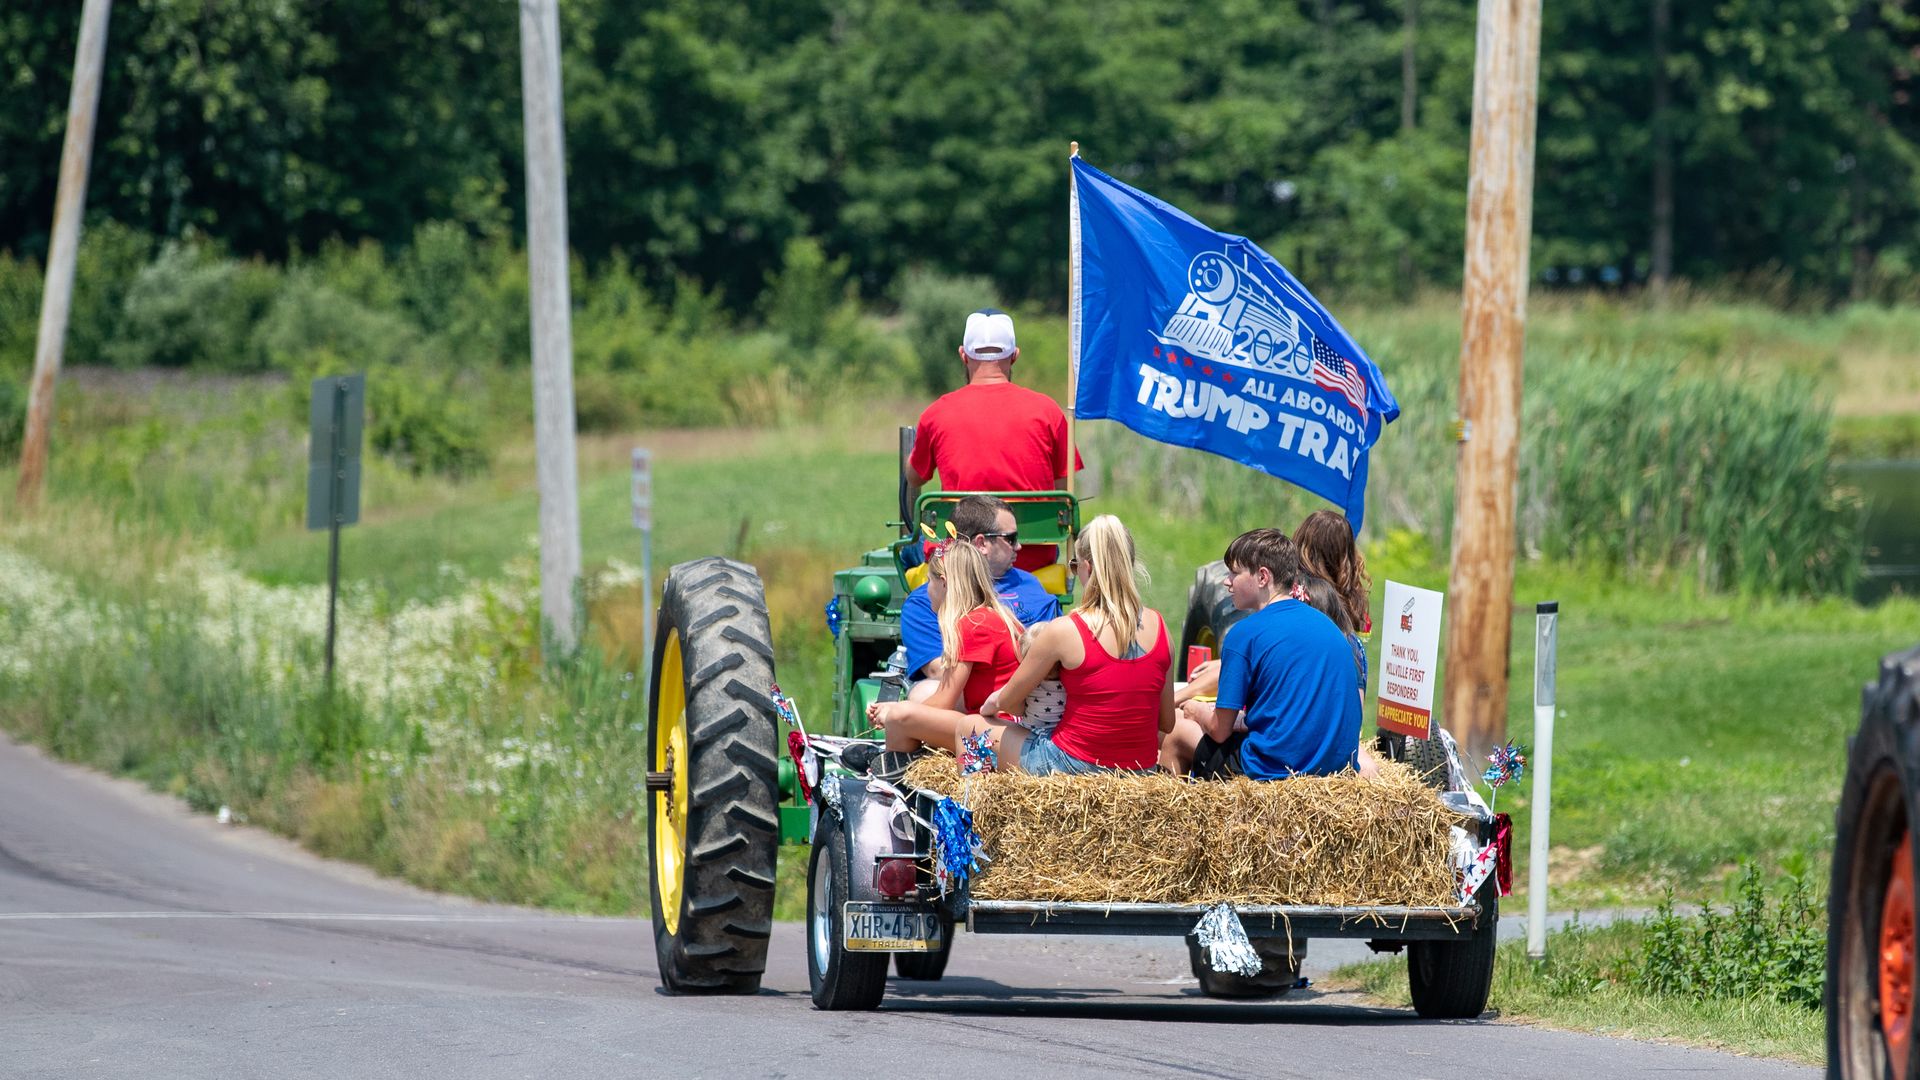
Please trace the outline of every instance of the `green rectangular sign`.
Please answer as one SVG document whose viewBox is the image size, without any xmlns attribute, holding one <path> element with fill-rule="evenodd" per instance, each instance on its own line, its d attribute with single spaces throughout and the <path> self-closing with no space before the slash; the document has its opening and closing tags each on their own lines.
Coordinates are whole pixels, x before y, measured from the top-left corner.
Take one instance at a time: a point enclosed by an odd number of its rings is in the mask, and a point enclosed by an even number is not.
<svg viewBox="0 0 1920 1080">
<path fill-rule="evenodd" d="M 361 471 L 361 446 L 364 434 L 365 376 L 357 374 L 326 377 L 313 380 L 310 410 L 310 450 L 307 513 L 307 526 L 311 531 L 354 524 L 358 520 Z"/>
</svg>

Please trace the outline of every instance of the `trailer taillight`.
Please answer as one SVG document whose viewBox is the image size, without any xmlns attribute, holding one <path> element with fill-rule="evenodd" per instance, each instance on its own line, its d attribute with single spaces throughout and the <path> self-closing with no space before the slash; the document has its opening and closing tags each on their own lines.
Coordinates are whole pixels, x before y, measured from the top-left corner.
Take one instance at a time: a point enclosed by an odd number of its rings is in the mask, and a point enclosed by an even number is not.
<svg viewBox="0 0 1920 1080">
<path fill-rule="evenodd" d="M 910 895 L 914 890 L 916 882 L 913 860 L 906 858 L 882 858 L 878 864 L 875 880 L 876 889 L 881 895 L 890 899 L 897 899 Z"/>
</svg>

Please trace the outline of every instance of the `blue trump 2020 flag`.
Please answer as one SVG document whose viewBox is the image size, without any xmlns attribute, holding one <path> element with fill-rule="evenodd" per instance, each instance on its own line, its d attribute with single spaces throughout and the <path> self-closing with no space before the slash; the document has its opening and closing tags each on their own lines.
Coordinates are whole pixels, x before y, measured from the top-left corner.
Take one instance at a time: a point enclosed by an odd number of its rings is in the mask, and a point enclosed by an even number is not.
<svg viewBox="0 0 1920 1080">
<path fill-rule="evenodd" d="M 1378 368 L 1323 306 L 1280 263 L 1243 237 L 1214 232 L 1172 205 L 1127 186 L 1075 158 L 1071 159 L 1073 190 L 1074 329 L 1070 346 L 1077 379 L 1075 414 L 1082 419 L 1112 419 L 1153 440 L 1212 452 L 1286 480 L 1341 506 L 1356 532 L 1362 523 L 1369 448 L 1400 411 Z"/>
</svg>

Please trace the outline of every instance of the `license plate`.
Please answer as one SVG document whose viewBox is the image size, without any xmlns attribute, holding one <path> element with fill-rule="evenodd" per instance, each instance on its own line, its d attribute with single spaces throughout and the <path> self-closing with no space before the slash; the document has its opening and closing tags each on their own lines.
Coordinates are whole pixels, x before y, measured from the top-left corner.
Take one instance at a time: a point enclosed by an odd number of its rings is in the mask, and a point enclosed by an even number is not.
<svg viewBox="0 0 1920 1080">
<path fill-rule="evenodd" d="M 905 904 L 877 902 L 846 901 L 843 910 L 843 941 L 847 951 L 916 952 L 934 952 L 942 946 L 941 923 L 936 913 Z"/>
</svg>

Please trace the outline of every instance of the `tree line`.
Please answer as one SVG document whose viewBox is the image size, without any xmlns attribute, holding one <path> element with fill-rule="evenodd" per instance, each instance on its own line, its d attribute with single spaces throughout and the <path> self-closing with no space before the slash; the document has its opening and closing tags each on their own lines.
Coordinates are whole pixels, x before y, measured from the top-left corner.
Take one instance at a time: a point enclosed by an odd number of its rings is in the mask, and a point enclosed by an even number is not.
<svg viewBox="0 0 1920 1080">
<path fill-rule="evenodd" d="M 1036 0 L 651 0 L 568 0 L 562 9 L 571 230 L 576 251 L 596 265 L 618 254 L 656 285 L 690 278 L 749 308 L 791 241 L 814 238 L 870 298 L 888 296 L 909 269 L 991 277 L 1005 298 L 1060 305 L 1065 283 L 1067 140 L 1078 139 L 1088 162 L 1263 245 L 1314 286 L 1391 293 L 1458 282 L 1462 248 L 1476 11 L 1464 0 L 1121 0 L 1083 6 Z M 1543 15 L 1533 261 L 1541 282 L 1626 287 L 1683 279 L 1810 299 L 1914 296 L 1920 288 L 1920 13 L 1910 0 L 1549 0 Z M 513 240 L 523 212 L 517 5 L 436 0 L 121 0 L 114 11 L 89 196 L 89 220 L 114 220 L 152 238 L 200 237 L 238 255 L 278 260 L 337 238 L 402 248 L 426 222 L 454 222 L 478 238 Z M 1 15 L 0 249 L 40 256 L 50 225 L 79 8 L 65 0 L 20 0 Z"/>
</svg>

